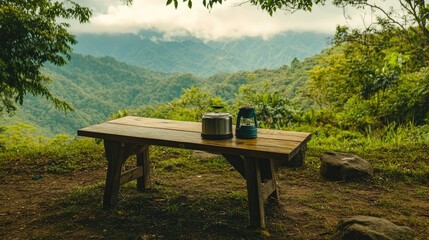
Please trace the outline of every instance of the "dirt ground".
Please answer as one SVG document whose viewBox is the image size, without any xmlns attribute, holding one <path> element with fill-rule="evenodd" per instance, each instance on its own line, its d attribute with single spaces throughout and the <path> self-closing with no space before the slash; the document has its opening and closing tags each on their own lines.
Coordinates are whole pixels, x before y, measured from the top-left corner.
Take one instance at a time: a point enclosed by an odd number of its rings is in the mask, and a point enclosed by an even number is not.
<svg viewBox="0 0 429 240">
<path fill-rule="evenodd" d="M 104 178 L 105 174 L 105 169 L 99 169 L 97 170 L 71 173 L 69 174 L 52 174 L 34 175 L 22 173 L 20 174 L 13 174 L 2 176 L 0 178 L 0 238 L 7 239 L 26 239 L 29 231 L 34 231 L 35 228 L 41 226 L 35 226 L 34 222 L 44 217 L 44 215 L 52 215 L 53 212 L 60 211 L 57 205 L 70 191 L 79 187 L 90 185 Z"/>
<path fill-rule="evenodd" d="M 425 185 L 411 185 L 400 183 L 391 184 L 326 182 L 311 170 L 281 170 L 278 176 L 281 196 L 281 204 L 274 207 L 266 207 L 267 230 L 257 233 L 246 229 L 247 213 L 247 206 L 244 180 L 235 172 L 190 172 L 183 174 L 178 171 L 163 175 L 155 174 L 153 180 L 156 190 L 149 193 L 147 199 L 129 187 L 121 188 L 122 205 L 114 212 L 106 212 L 101 209 L 102 190 L 97 190 L 95 197 L 77 205 L 75 210 L 66 209 L 64 202 L 77 188 L 103 183 L 105 176 L 105 167 L 97 169 L 64 174 L 39 174 L 19 173 L 0 175 L 0 239 L 329 239 L 340 219 L 353 215 L 368 215 L 384 217 L 398 224 L 412 227 L 416 232 L 416 239 L 429 239 L 429 197 L 429 187 Z M 201 204 L 205 201 L 219 201 L 218 205 L 238 205 L 225 210 L 219 210 L 219 206 Z M 178 195 L 168 197 L 171 191 Z M 71 216 L 66 211 L 76 211 Z M 118 231 L 112 232 L 113 227 Z"/>
</svg>

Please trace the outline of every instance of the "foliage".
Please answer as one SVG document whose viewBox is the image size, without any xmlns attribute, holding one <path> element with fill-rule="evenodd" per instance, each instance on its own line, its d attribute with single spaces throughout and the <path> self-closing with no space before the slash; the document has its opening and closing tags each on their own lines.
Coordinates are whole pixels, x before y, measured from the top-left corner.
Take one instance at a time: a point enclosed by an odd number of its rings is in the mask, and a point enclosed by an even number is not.
<svg viewBox="0 0 429 240">
<path fill-rule="evenodd" d="M 326 91 L 328 96 L 334 97 L 324 100 L 334 107 L 336 112 L 343 112 L 346 121 L 355 126 L 362 128 L 371 125 L 383 126 L 392 123 L 404 124 L 411 122 L 420 125 L 427 123 L 429 116 L 429 109 L 428 105 L 429 93 L 428 77 L 429 53 L 427 49 L 429 41 L 429 30 L 427 22 L 429 18 L 429 6 L 423 1 L 400 1 L 400 9 L 383 7 L 368 1 L 356 1 L 352 0 L 343 2 L 359 8 L 370 8 L 376 14 L 376 21 L 363 30 L 351 29 L 339 26 L 334 40 L 340 50 L 336 56 L 342 59 L 339 64 L 328 60 L 323 67 L 315 68 L 311 73 L 310 90 L 313 99 L 320 98 L 321 94 L 316 91 Z M 328 84 L 332 88 L 326 88 Z"/>
<path fill-rule="evenodd" d="M 346 63 L 344 54 L 332 52 L 334 50 L 330 50 L 328 55 L 319 60 L 319 64 L 315 66 L 310 70 L 308 72 L 310 76 L 310 80 L 308 86 L 306 86 L 306 93 L 309 94 L 316 104 L 321 108 L 331 109 L 343 105 L 347 101 L 349 92 L 340 92 L 339 89 L 345 89 L 345 86 L 348 82 L 349 69 Z"/>
<path fill-rule="evenodd" d="M 370 8 L 371 12 L 380 12 L 376 17 L 377 19 L 385 24 L 394 24 L 406 30 L 409 26 L 416 26 L 426 37 L 429 41 L 429 31 L 427 28 L 427 21 L 429 18 L 429 9 L 424 0 L 399 0 L 399 5 L 402 7 L 398 10 L 393 7 L 386 7 L 380 4 L 376 1 L 362 0 L 331 0 L 332 4 L 338 7 L 345 7 L 349 6 L 360 9 L 366 8 Z M 244 3 L 250 3 L 272 15 L 278 11 L 283 11 L 294 12 L 299 10 L 306 11 L 312 11 L 313 6 L 323 5 L 328 1 L 324 0 L 250 0 Z M 204 6 L 210 9 L 217 4 L 222 4 L 226 0 L 203 0 L 202 2 Z M 166 5 L 174 4 L 176 10 L 178 7 L 178 0 L 167 0 Z M 183 0 L 183 2 L 187 2 L 187 7 L 192 8 L 192 0 Z M 133 0 L 127 0 L 130 4 Z M 237 5 L 244 4 L 243 2 Z"/>
<path fill-rule="evenodd" d="M 284 91 L 269 90 L 270 83 L 268 82 L 261 87 L 248 85 L 244 85 L 239 88 L 239 94 L 237 95 L 237 99 L 235 103 L 235 108 L 237 109 L 241 106 L 254 106 L 257 114 L 258 125 L 263 128 L 272 128 L 279 129 L 292 126 L 300 120 L 302 113 L 302 109 L 292 102 L 287 96 Z"/>
<path fill-rule="evenodd" d="M 306 90 L 309 96 L 318 104 L 320 109 L 328 109 L 340 115 L 338 119 L 345 126 L 362 130 L 369 126 L 376 127 L 381 127 L 390 123 L 397 123 L 404 124 L 412 122 L 418 125 L 426 124 L 429 116 L 429 109 L 428 104 L 429 94 L 428 72 L 429 56 L 421 43 L 423 41 L 420 35 L 411 30 L 404 30 L 391 25 L 382 25 L 382 29 L 371 28 L 361 31 L 338 27 L 336 38 L 337 46 L 327 52 L 328 54 L 319 59 L 319 65 L 309 71 L 310 80 Z"/>
<path fill-rule="evenodd" d="M 87 138 L 83 139 L 78 139 L 72 138 L 64 134 L 60 134 L 52 138 L 46 138 L 32 134 L 34 127 L 23 124 L 18 125 L 13 125 L 5 127 L 5 131 L 0 134 L 0 142 L 3 142 L 4 146 L 0 151 L 0 170 L 12 173 L 20 173 L 24 172 L 41 173 L 45 172 L 54 173 L 62 173 L 82 170 L 94 168 L 104 165 L 104 161 L 100 161 L 104 153 L 103 144 L 98 144 L 92 139 Z"/>
<path fill-rule="evenodd" d="M 128 110 L 124 109 L 125 110 L 120 110 L 117 112 L 113 114 L 109 117 L 109 121 L 110 120 L 121 118 L 129 115 Z"/>
<path fill-rule="evenodd" d="M 36 128 L 30 125 L 21 123 L 17 125 L 11 125 L 3 127 L 0 133 L 0 143 L 2 143 L 2 148 L 4 151 L 9 150 L 17 150 L 25 148 L 30 148 L 35 146 L 39 142 L 43 140 L 43 137 L 36 137 L 35 130 L 36 132 Z"/>
<path fill-rule="evenodd" d="M 201 85 L 205 89 L 220 97 L 232 105 L 236 100 L 236 96 L 239 92 L 239 88 L 244 85 L 251 86 L 260 92 L 265 91 L 277 91 L 281 92 L 290 99 L 295 99 L 300 102 L 303 107 L 307 107 L 306 99 L 303 98 L 303 94 L 301 90 L 308 80 L 309 77 L 306 71 L 314 67 L 316 60 L 319 56 L 318 55 L 304 59 L 303 61 L 295 60 L 290 66 L 286 65 L 275 69 L 261 69 L 254 71 L 242 71 L 229 74 L 217 74 L 207 78 Z M 267 81 L 269 82 L 269 86 L 266 85 Z"/>
<path fill-rule="evenodd" d="M 253 5 L 257 6 L 266 11 L 271 15 L 278 10 L 296 11 L 297 10 L 311 11 L 313 6 L 319 4 L 324 4 L 326 0 L 277 0 L 273 1 L 265 0 L 250 0 L 249 2 Z M 202 2 L 204 6 L 210 9 L 216 4 L 222 4 L 225 0 L 203 0 Z M 173 4 L 176 9 L 178 6 L 178 0 L 167 0 L 167 5 Z M 192 8 L 192 0 L 184 0 L 189 8 Z M 132 2 L 132 0 L 129 1 Z"/>
<path fill-rule="evenodd" d="M 401 30 L 396 32 L 400 38 L 404 38 L 408 43 L 415 44 L 419 42 L 423 43 L 421 47 L 422 49 L 429 42 L 429 31 L 428 27 L 429 13 L 429 5 L 421 0 L 399 0 L 397 5 L 389 2 L 390 6 L 383 5 L 375 1 L 361 0 L 334 0 L 334 4 L 340 6 L 345 6 L 349 5 L 355 8 L 369 8 L 374 16 L 375 22 L 362 31 L 366 32 L 383 31 L 395 29 Z M 354 30 L 355 34 L 360 31 Z"/>
<path fill-rule="evenodd" d="M 0 139 L 0 152 L 4 150 L 5 148 L 5 143 L 4 139 Z M 0 127 L 0 136 L 2 136 L 4 134 L 5 130 L 5 128 L 4 127 Z"/>
<path fill-rule="evenodd" d="M 66 19 L 76 19 L 81 23 L 87 22 L 92 12 L 87 8 L 82 7 L 72 1 L 57 1 L 53 2 L 48 0 L 34 1 L 24 1 L 13 0 L 0 2 L 0 111 L 6 111 L 10 113 L 16 110 L 15 103 L 23 104 L 24 97 L 27 93 L 44 96 L 50 101 L 54 103 L 55 107 L 65 110 L 72 110 L 70 105 L 54 96 L 46 86 L 52 80 L 40 71 L 44 64 L 48 62 L 58 65 L 64 65 L 70 57 L 71 48 L 70 45 L 76 43 L 75 37 L 66 31 L 70 24 L 63 22 L 57 22 L 59 18 Z"/>
<path fill-rule="evenodd" d="M 42 72 L 54 80 L 50 85 L 51 92 L 61 97 L 66 101 L 73 104 L 75 111 L 64 114 L 53 108 L 47 100 L 31 96 L 25 96 L 26 105 L 19 107 L 14 117 L 3 116 L 0 120 L 0 125 L 8 125 L 23 122 L 36 126 L 39 131 L 48 136 L 64 133 L 75 136 L 77 129 L 104 121 L 121 109 L 129 109 L 161 102 L 167 102 L 180 96 L 182 88 L 188 88 L 195 85 L 200 85 L 201 80 L 189 74 L 168 74 L 140 68 L 119 62 L 110 57 L 99 58 L 72 54 L 72 58 L 67 65 L 60 67 L 48 64 Z"/>
<path fill-rule="evenodd" d="M 175 99 L 169 103 L 146 107 L 141 108 L 134 111 L 136 115 L 147 117 L 153 117 L 171 119 L 179 120 L 196 121 L 200 121 L 204 113 L 210 112 L 214 111 L 213 106 L 221 106 L 225 108 L 221 111 L 227 111 L 227 107 L 225 101 L 224 103 L 220 97 L 215 97 L 211 95 L 207 92 L 197 87 L 192 87 L 188 89 L 183 89 L 183 93 L 179 98 Z"/>
</svg>

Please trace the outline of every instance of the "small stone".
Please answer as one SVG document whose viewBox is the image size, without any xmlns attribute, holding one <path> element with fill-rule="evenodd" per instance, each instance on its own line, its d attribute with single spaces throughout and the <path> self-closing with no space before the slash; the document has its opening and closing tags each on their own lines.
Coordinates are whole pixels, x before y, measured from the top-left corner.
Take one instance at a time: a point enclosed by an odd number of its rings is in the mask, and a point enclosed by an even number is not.
<svg viewBox="0 0 429 240">
<path fill-rule="evenodd" d="M 337 230 L 333 237 L 334 240 L 409 240 L 414 239 L 414 233 L 412 229 L 408 227 L 404 226 L 399 226 L 385 219 L 369 216 L 354 216 L 340 221 L 337 227 Z"/>
<path fill-rule="evenodd" d="M 41 175 L 36 175 L 31 178 L 34 180 L 40 180 L 44 177 Z"/>
<path fill-rule="evenodd" d="M 325 179 L 334 180 L 351 180 L 364 177 L 373 177 L 373 170 L 371 164 L 367 162 L 367 161 L 356 155 L 338 152 L 325 152 L 320 158 L 321 162 L 320 173 Z"/>
</svg>

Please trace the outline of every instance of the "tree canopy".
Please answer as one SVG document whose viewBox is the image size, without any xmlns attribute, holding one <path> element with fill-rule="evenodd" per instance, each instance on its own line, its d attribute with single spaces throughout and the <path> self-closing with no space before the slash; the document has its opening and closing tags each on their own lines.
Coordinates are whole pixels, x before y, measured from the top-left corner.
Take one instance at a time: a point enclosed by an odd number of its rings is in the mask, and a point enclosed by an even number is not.
<svg viewBox="0 0 429 240">
<path fill-rule="evenodd" d="M 76 43 L 75 37 L 67 31 L 69 24 L 65 22 L 61 22 L 60 19 L 76 19 L 81 23 L 88 22 L 92 13 L 89 9 L 81 6 L 69 0 L 61 1 L 39 0 L 9 0 L 0 2 L 0 112 L 5 111 L 11 113 L 16 109 L 16 103 L 22 104 L 27 93 L 44 96 L 53 103 L 58 108 L 65 110 L 72 110 L 71 106 L 67 103 L 52 95 L 47 86 L 50 80 L 49 78 L 41 73 L 41 67 L 48 62 L 57 65 L 63 65 L 70 57 L 71 49 L 70 45 Z"/>
<path fill-rule="evenodd" d="M 333 63 L 314 72 L 313 81 L 325 81 L 323 72 L 333 73 L 328 68 L 339 70 L 345 67 L 349 72 L 349 76 L 339 74 L 334 85 L 326 86 L 330 89 L 337 89 L 332 86 L 352 86 L 354 91 L 360 91 L 362 97 L 368 99 L 380 96 L 380 90 L 386 91 L 406 79 L 403 74 L 422 73 L 429 62 L 429 31 L 428 27 L 429 9 L 424 0 L 396 0 L 401 11 L 379 5 L 379 1 L 357 0 L 331 0 L 332 4 L 339 7 L 350 6 L 357 8 L 370 8 L 376 15 L 376 22 L 362 30 L 350 29 L 346 27 L 338 27 L 334 42 L 339 45 L 348 43 L 342 56 L 330 56 L 326 63 Z M 16 108 L 16 104 L 23 104 L 25 94 L 40 95 L 46 97 L 58 108 L 65 110 L 73 109 L 69 104 L 59 99 L 50 92 L 47 85 L 52 80 L 41 73 L 41 68 L 48 62 L 60 66 L 65 64 L 70 57 L 71 45 L 76 43 L 75 37 L 67 31 L 69 24 L 64 20 L 75 19 L 82 23 L 88 22 L 92 13 L 90 9 L 79 5 L 71 0 L 56 1 L 46 0 L 9 0 L 0 2 L 0 111 L 13 112 Z M 324 5 L 327 0 L 250 0 L 242 2 L 252 4 L 266 11 L 271 15 L 280 10 L 293 12 L 298 10 L 311 11 L 315 5 Z M 340 104 L 342 98 L 345 102 L 349 98 L 337 95 L 333 92 L 318 100 L 324 100 L 323 104 Z M 225 0 L 202 0 L 202 4 L 209 9 L 213 8 L 216 4 L 223 4 Z M 167 0 L 166 4 L 178 8 L 179 0 Z M 336 59 L 344 59 L 348 65 L 337 66 Z M 193 0 L 182 0 L 191 9 Z M 133 0 L 119 0 L 127 4 L 132 4 Z M 350 79 L 360 79 L 355 81 L 350 85 Z M 314 91 L 312 96 L 318 95 Z"/>
<path fill-rule="evenodd" d="M 423 1 L 401 0 L 399 2 L 402 10 L 400 15 L 391 9 L 384 9 L 376 5 L 364 2 L 359 5 L 373 8 L 379 12 L 376 21 L 364 29 L 352 29 L 339 25 L 334 39 L 335 47 L 329 51 L 329 54 L 321 59 L 319 65 L 309 71 L 311 79 L 308 85 L 309 94 L 321 108 L 330 111 L 343 113 L 338 121 L 362 128 L 370 126 L 394 123 L 405 124 L 410 122 L 419 125 L 429 123 L 429 60 L 428 7 Z"/>
</svg>

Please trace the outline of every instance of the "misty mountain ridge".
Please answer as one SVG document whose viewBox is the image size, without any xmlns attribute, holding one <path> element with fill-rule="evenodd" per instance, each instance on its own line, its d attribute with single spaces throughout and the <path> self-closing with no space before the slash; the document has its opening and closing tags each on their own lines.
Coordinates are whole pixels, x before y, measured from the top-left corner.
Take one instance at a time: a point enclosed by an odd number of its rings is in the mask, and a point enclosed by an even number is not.
<svg viewBox="0 0 429 240">
<path fill-rule="evenodd" d="M 238 39 L 204 40 L 196 37 L 187 32 L 180 32 L 178 36 L 154 30 L 143 30 L 135 34 L 130 33 L 122 34 L 77 34 L 78 44 L 74 46 L 74 52 L 86 55 L 101 56 L 110 56 L 120 61 L 130 64 L 159 71 L 171 73 L 182 73 L 187 72 L 199 76 L 207 76 L 224 72 L 234 72 L 242 70 L 249 71 L 265 68 L 271 69 L 290 64 L 294 58 L 301 60 L 318 53 L 329 46 L 330 35 L 316 32 L 284 32 L 265 39 L 261 37 L 245 37 Z"/>
<path fill-rule="evenodd" d="M 110 57 L 96 57 L 88 55 L 72 54 L 71 60 L 65 66 L 56 66 L 52 64 L 47 64 L 42 71 L 53 80 L 49 87 L 52 93 L 71 104 L 75 111 L 65 113 L 54 108 L 53 104 L 42 97 L 26 96 L 23 106 L 19 106 L 15 116 L 0 118 L 0 125 L 11 125 L 21 123 L 29 124 L 36 127 L 37 135 L 52 136 L 56 134 L 64 133 L 75 136 L 77 129 L 94 124 L 106 121 L 112 115 L 123 109 L 134 109 L 169 102 L 183 94 L 183 89 L 195 86 L 220 97 L 227 102 L 233 102 L 240 86 L 247 85 L 258 87 L 266 83 L 269 79 L 271 87 L 284 93 L 292 99 L 297 96 L 301 87 L 305 85 L 308 78 L 306 71 L 316 64 L 316 56 L 308 58 L 301 62 L 296 60 L 289 66 L 285 65 L 276 69 L 262 69 L 250 72 L 240 71 L 233 73 L 226 73 L 216 74 L 209 77 L 200 77 L 187 73 L 176 74 L 160 72 L 127 64 Z"/>
<path fill-rule="evenodd" d="M 261 37 L 248 37 L 237 39 L 210 41 L 199 39 L 187 33 L 177 36 L 155 31 L 142 31 L 137 34 L 98 35 L 94 34 L 78 35 L 79 44 L 75 45 L 75 53 L 65 66 L 46 65 L 43 72 L 53 80 L 49 87 L 53 94 L 73 105 L 76 111 L 65 114 L 57 110 L 43 98 L 27 95 L 24 104 L 13 118 L 3 118 L 0 124 L 28 123 L 36 127 L 46 136 L 61 133 L 74 134 L 79 128 L 104 121 L 113 114 L 122 109 L 130 109 L 160 103 L 166 103 L 183 94 L 182 89 L 197 86 L 203 88 L 229 102 L 238 91 L 239 86 L 246 84 L 259 84 L 268 80 L 278 89 L 285 89 L 290 97 L 294 97 L 300 88 L 306 81 L 305 71 L 313 65 L 314 56 L 328 46 L 328 35 L 316 33 L 304 33 L 290 32 L 273 36 L 265 40 Z"/>
</svg>

